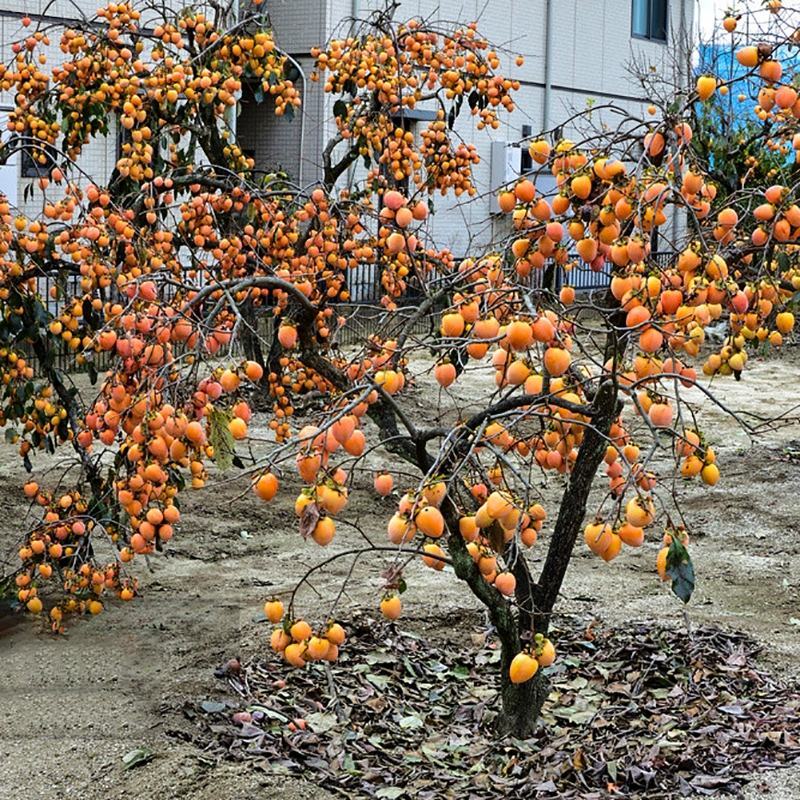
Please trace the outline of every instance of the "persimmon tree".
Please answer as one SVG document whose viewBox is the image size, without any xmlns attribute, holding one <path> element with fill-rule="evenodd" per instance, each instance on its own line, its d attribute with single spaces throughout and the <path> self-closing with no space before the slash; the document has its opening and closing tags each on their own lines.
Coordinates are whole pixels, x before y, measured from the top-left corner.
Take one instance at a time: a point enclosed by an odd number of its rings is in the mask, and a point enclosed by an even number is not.
<svg viewBox="0 0 800 800">
<path fill-rule="evenodd" d="M 746 74 L 748 69 L 736 57 L 739 26 L 742 21 L 730 13 L 707 40 L 700 42 L 698 63 L 694 69 L 698 76 L 713 77 L 720 87 L 706 100 L 697 102 L 692 106 L 690 122 L 694 133 L 692 148 L 710 181 L 718 188 L 718 202 L 726 201 L 730 195 L 735 206 L 737 192 L 745 185 L 771 185 L 780 172 L 788 183 L 794 183 L 798 166 L 794 166 L 795 173 L 786 173 L 788 157 L 792 143 L 780 135 L 774 139 L 769 134 L 773 127 L 780 128 L 780 120 L 770 113 L 776 104 L 776 92 L 782 86 L 766 83 L 759 73 Z M 785 47 L 779 48 L 778 60 L 796 58 L 790 42 Z M 783 103 L 791 98 L 792 80 L 777 98 Z M 752 20 L 745 19 L 744 24 L 750 24 L 752 29 Z"/>
<path fill-rule="evenodd" d="M 40 516 L 21 542 L 14 591 L 32 613 L 47 613 L 55 631 L 68 613 L 99 612 L 109 594 L 130 601 L 137 593 L 135 558 L 161 550 L 180 521 L 179 496 L 187 485 L 202 489 L 210 469 L 243 468 L 258 498 L 271 502 L 295 471 L 305 486 L 295 501 L 300 531 L 312 547 L 330 545 L 340 524 L 354 525 L 362 543 L 323 555 L 298 588 L 333 561 L 391 555 L 379 604 L 387 618 L 397 619 L 411 560 L 455 575 L 487 609 L 501 646 L 501 729 L 523 737 L 532 731 L 548 689 L 544 670 L 556 657 L 549 623 L 578 538 L 607 562 L 651 535 L 661 542 L 655 569 L 685 601 L 694 585 L 688 533 L 680 510 L 681 480 L 715 484 L 721 473 L 684 393 L 691 388 L 718 402 L 703 374 L 741 377 L 751 347 L 765 340 L 778 347 L 794 325 L 790 302 L 800 283 L 795 242 L 800 234 L 800 208 L 789 155 L 770 186 L 743 183 L 736 206 L 716 204 L 716 188 L 692 145 L 691 108 L 720 90 L 716 75 L 658 105 L 649 119 L 618 108 L 619 130 L 579 142 L 543 134 L 528 142 L 532 159 L 558 181 L 555 197 L 542 197 L 527 177 L 503 189 L 497 199 L 508 233 L 461 261 L 429 240 L 429 196 L 449 193 L 465 202 L 478 191 L 472 173 L 479 151 L 457 135 L 462 114 L 491 130 L 514 105 L 515 82 L 500 73 L 500 58 L 474 26 L 395 20 L 396 4 L 315 51 L 316 77 L 335 100 L 336 135 L 325 149 L 321 185 L 301 188 L 282 174 L 259 180 L 227 124 L 243 81 L 262 82 L 282 112 L 300 102 L 264 14 L 256 9 L 233 22 L 195 7 L 145 28 L 133 6 L 115 4 L 60 35 L 65 61 L 46 72 L 41 52 L 50 34 L 40 29 L 15 45 L 16 58 L 0 75 L 0 87 L 17 92 L 10 147 L 29 146 L 49 165 L 40 183 L 42 212 L 30 218 L 2 208 L 3 420 L 27 464 L 36 449 L 72 448 L 75 468 L 25 484 Z M 796 35 L 797 12 L 779 9 L 759 42 L 736 40 L 737 59 L 775 95 L 762 145 L 800 149 L 800 103 L 775 54 Z M 324 611 L 304 619 L 295 592 L 265 604 L 273 648 L 295 667 L 337 656 L 347 632 Z M 337 346 L 349 271 L 362 264 L 378 265 L 384 312 L 374 336 L 349 350 Z M 401 474 L 403 494 L 379 541 L 347 512 L 348 495 L 377 447 L 406 464 L 374 475 L 374 491 L 389 496 Z M 422 344 L 436 355 L 440 423 L 420 419 L 406 395 L 422 367 L 414 325 L 435 315 L 441 335 Z M 111 117 L 131 134 L 113 174 L 104 185 L 82 174 L 78 159 L 87 142 L 105 134 Z M 265 394 L 272 404 L 270 443 L 258 465 L 245 468 L 235 444 L 247 438 L 252 398 Z M 76 391 L 54 356 L 65 346 L 78 367 L 109 359 L 96 395 Z M 244 307 L 273 317 L 264 363 L 235 356 L 238 341 L 260 337 Z M 488 369 L 497 389 L 478 409 L 465 413 L 457 390 Z M 608 290 L 583 296 L 569 286 L 570 270 L 606 268 L 613 272 Z M 400 123 L 404 110 L 418 106 L 437 109 L 437 116 L 414 137 Z M 537 486 L 548 472 L 563 486 L 560 502 L 547 509 Z M 667 263 L 652 254 L 655 232 L 666 229 L 677 250 Z M 705 327 L 725 319 L 729 332 L 720 348 L 705 345 Z M 38 289 L 49 275 L 62 287 L 56 315 Z M 536 576 L 526 553 L 546 529 L 544 565 Z M 401 304 L 411 285 L 423 298 L 410 309 Z"/>
</svg>

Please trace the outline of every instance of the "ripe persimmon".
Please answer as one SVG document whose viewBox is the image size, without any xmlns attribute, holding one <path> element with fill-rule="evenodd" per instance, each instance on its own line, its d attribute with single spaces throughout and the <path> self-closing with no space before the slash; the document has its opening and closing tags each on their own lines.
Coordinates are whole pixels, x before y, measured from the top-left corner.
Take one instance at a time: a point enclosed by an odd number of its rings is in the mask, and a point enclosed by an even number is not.
<svg viewBox="0 0 800 800">
<path fill-rule="evenodd" d="M 422 556 L 423 563 L 430 568 L 439 571 L 444 569 L 446 555 L 439 545 L 430 542 L 423 545 L 423 551 L 425 555 Z"/>
<path fill-rule="evenodd" d="M 321 660 L 326 658 L 331 644 L 328 639 L 316 636 L 312 636 L 308 641 L 306 653 L 311 660 Z"/>
<path fill-rule="evenodd" d="M 441 362 L 435 366 L 434 373 L 437 381 L 443 388 L 447 388 L 455 381 L 457 374 L 455 366 L 449 362 Z"/>
<path fill-rule="evenodd" d="M 517 199 L 515 194 L 512 192 L 501 192 L 498 196 L 498 204 L 501 211 L 505 213 L 510 213 L 515 208 Z"/>
<path fill-rule="evenodd" d="M 513 684 L 525 683 L 535 675 L 539 667 L 539 662 L 528 653 L 524 651 L 519 653 L 513 658 L 509 668 L 509 678 Z"/>
<path fill-rule="evenodd" d="M 307 647 L 305 643 L 293 642 L 285 646 L 282 652 L 287 663 L 294 667 L 301 668 L 306 666 L 305 654 Z"/>
<path fill-rule="evenodd" d="M 376 492 L 383 497 L 387 496 L 393 491 L 394 481 L 392 475 L 386 471 L 378 472 L 374 479 L 374 487 Z"/>
<path fill-rule="evenodd" d="M 513 595 L 516 587 L 516 579 L 512 573 L 507 571 L 498 573 L 494 581 L 494 586 L 504 595 L 509 597 Z"/>
<path fill-rule="evenodd" d="M 432 538 L 438 538 L 442 536 L 445 524 L 444 519 L 440 511 L 435 506 L 426 506 L 417 512 L 414 521 L 417 527 L 423 534 Z"/>
<path fill-rule="evenodd" d="M 545 368 L 550 375 L 556 377 L 563 375 L 569 368 L 571 361 L 570 353 L 565 349 L 560 347 L 552 346 L 545 351 L 543 360 Z"/>
<path fill-rule="evenodd" d="M 340 624 L 333 622 L 326 628 L 325 636 L 333 645 L 340 646 L 345 643 L 346 635 L 344 629 Z"/>
<path fill-rule="evenodd" d="M 392 593 L 383 597 L 380 602 L 380 610 L 384 617 L 393 621 L 398 619 L 402 612 L 402 604 L 399 595 Z"/>
<path fill-rule="evenodd" d="M 278 623 L 282 620 L 284 613 L 284 607 L 282 602 L 276 598 L 268 601 L 264 604 L 264 613 L 268 620 L 274 624 Z"/>
<path fill-rule="evenodd" d="M 271 634 L 270 645 L 275 652 L 283 652 L 292 640 L 288 633 L 285 632 L 283 628 L 275 628 Z"/>
<path fill-rule="evenodd" d="M 248 431 L 247 424 L 241 418 L 235 417 L 229 421 L 228 426 L 230 432 L 234 439 L 239 440 L 246 438 Z"/>
<path fill-rule="evenodd" d="M 321 546 L 326 546 L 333 540 L 335 533 L 335 524 L 333 520 L 330 516 L 322 516 L 317 522 L 311 536 L 314 541 Z"/>
</svg>

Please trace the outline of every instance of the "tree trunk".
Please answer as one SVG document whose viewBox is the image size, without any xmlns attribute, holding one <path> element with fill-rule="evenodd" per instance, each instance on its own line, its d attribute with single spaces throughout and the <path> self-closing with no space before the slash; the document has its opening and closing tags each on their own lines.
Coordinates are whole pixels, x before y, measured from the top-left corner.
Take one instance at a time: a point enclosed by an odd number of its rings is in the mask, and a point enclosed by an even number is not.
<svg viewBox="0 0 800 800">
<path fill-rule="evenodd" d="M 247 300 L 240 308 L 243 324 L 241 327 L 241 334 L 240 338 L 246 360 L 257 362 L 262 368 L 266 369 L 266 363 L 258 336 L 258 316 L 253 304 L 252 300 Z"/>
<path fill-rule="evenodd" d="M 517 600 L 519 607 L 516 611 L 501 593 L 484 579 L 468 550 L 459 528 L 462 508 L 470 508 L 471 497 L 464 497 L 456 484 L 440 506 L 448 532 L 449 553 L 456 576 L 465 583 L 486 608 L 501 645 L 499 684 L 501 708 L 497 721 L 498 733 L 529 739 L 535 732 L 538 718 L 549 691 L 547 678 L 540 669 L 531 680 L 521 684 L 510 683 L 509 668 L 512 660 L 530 640 L 532 631 L 546 633 L 551 612 L 561 586 L 584 515 L 592 484 L 606 449 L 609 430 L 620 410 L 616 385 L 608 379 L 598 387 L 587 415 L 591 417 L 564 495 L 543 571 L 538 584 L 533 583 L 521 557 L 517 556 L 514 573 L 517 578 Z M 400 434 L 396 413 L 390 404 L 380 401 L 370 406 L 369 415 L 378 428 L 388 450 L 426 472 L 432 463 L 423 441 Z M 339 370 L 312 348 L 307 325 L 300 323 L 299 329 L 302 360 L 338 386 L 346 386 L 346 380 Z M 439 467 L 447 475 L 455 464 L 445 461 Z M 493 410 L 498 414 L 507 409 L 501 402 Z M 479 415 L 472 420 L 476 426 L 484 419 Z"/>
<path fill-rule="evenodd" d="M 598 469 L 606 450 L 607 438 L 612 422 L 619 412 L 616 388 L 610 380 L 599 387 L 593 403 L 594 409 L 591 426 L 587 430 L 566 490 L 563 495 L 555 528 L 538 584 L 532 588 L 528 574 L 518 574 L 518 602 L 527 600 L 531 605 L 528 609 L 521 607 L 519 612 L 520 628 L 518 637 L 500 636 L 503 649 L 501 661 L 501 688 L 502 710 L 498 723 L 499 732 L 521 738 L 529 738 L 534 734 L 538 718 L 549 691 L 548 680 L 541 669 L 532 679 L 522 684 L 512 684 L 509 678 L 510 662 L 519 650 L 526 633 L 523 619 L 532 617 L 534 630 L 546 635 L 554 605 L 560 591 L 585 514 L 588 498 Z"/>
<path fill-rule="evenodd" d="M 534 599 L 536 607 L 535 632 L 546 635 L 549 627 L 551 615 L 573 553 L 574 546 L 584 520 L 588 500 L 595 477 L 606 451 L 610 428 L 620 411 L 620 407 L 615 384 L 609 380 L 600 385 L 593 401 L 594 410 L 591 423 L 587 429 L 560 505 L 559 512 L 544 564 L 536 587 Z"/>
<path fill-rule="evenodd" d="M 513 684 L 508 677 L 508 666 L 503 662 L 501 691 L 502 709 L 497 721 L 497 730 L 500 734 L 513 736 L 520 739 L 530 738 L 534 735 L 540 713 L 549 693 L 549 681 L 543 671 L 539 670 L 531 680 L 520 684 Z"/>
<path fill-rule="evenodd" d="M 257 389 L 250 399 L 255 410 L 267 410 L 272 406 L 269 391 L 269 372 L 278 372 L 277 362 L 281 354 L 281 348 L 277 338 L 277 316 L 273 330 L 273 336 L 268 354 L 265 356 L 259 335 L 259 314 L 250 299 L 240 308 L 244 323 L 241 327 L 241 342 L 246 360 L 257 362 L 263 368 L 263 374 Z"/>
<path fill-rule="evenodd" d="M 485 581 L 468 551 L 465 542 L 458 529 L 459 511 L 452 498 L 448 495 L 441 506 L 449 532 L 449 548 L 456 576 L 467 583 L 475 596 L 485 605 L 501 645 L 501 657 L 499 681 L 502 707 L 495 726 L 500 735 L 511 735 L 521 739 L 529 738 L 533 735 L 540 712 L 548 694 L 548 682 L 541 670 L 531 680 L 521 684 L 512 684 L 509 678 L 510 663 L 523 647 L 523 638 L 528 639 L 530 635 L 531 614 L 521 608 L 519 615 L 514 614 L 505 597 Z M 515 574 L 520 574 L 521 586 L 527 587 L 530 598 L 530 577 L 525 568 L 524 575 L 515 569 Z M 521 565 L 524 559 L 517 557 L 517 563 Z"/>
</svg>

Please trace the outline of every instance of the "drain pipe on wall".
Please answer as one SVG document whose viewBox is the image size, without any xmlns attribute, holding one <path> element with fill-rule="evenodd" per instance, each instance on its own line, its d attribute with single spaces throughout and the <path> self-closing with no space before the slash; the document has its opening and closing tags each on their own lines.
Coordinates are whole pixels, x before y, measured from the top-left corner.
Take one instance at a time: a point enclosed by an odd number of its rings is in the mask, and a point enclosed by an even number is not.
<svg viewBox="0 0 800 800">
<path fill-rule="evenodd" d="M 240 107 L 241 91 L 236 94 L 236 103 L 232 106 L 228 107 L 225 112 L 223 117 L 235 141 L 238 128 L 238 115 Z M 238 2 L 232 5 L 232 20 L 234 27 L 239 21 L 240 6 Z"/>
<path fill-rule="evenodd" d="M 303 170 L 304 150 L 305 128 L 305 110 L 307 83 L 305 72 L 299 62 L 287 53 L 283 53 L 284 57 L 297 69 L 301 79 L 301 94 L 300 117 L 299 152 L 297 181 L 300 187 L 303 188 Z"/>
<path fill-rule="evenodd" d="M 360 0 L 351 0 L 351 20 L 350 35 L 352 36 L 356 30 L 358 22 L 358 17 L 360 13 Z M 351 164 L 347 169 L 347 183 L 349 187 L 353 184 L 356 166 L 355 164 Z"/>
<path fill-rule="evenodd" d="M 553 0 L 545 0 L 545 11 L 546 15 L 545 24 L 544 65 L 544 92 L 542 114 L 542 129 L 545 131 L 549 129 L 550 110 L 552 85 L 552 79 L 553 19 L 552 17 L 554 6 Z"/>
</svg>

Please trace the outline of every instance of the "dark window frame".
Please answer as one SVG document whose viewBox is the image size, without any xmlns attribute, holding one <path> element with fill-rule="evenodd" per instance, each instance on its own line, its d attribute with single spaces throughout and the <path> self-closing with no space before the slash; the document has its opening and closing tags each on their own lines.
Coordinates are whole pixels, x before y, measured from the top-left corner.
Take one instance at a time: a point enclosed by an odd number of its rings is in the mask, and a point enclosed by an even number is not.
<svg viewBox="0 0 800 800">
<path fill-rule="evenodd" d="M 395 129 L 400 128 L 405 132 L 411 132 L 416 138 L 417 123 L 421 121 L 435 119 L 436 115 L 435 112 L 419 111 L 403 109 L 400 113 L 390 117 Z M 380 174 L 392 184 L 400 191 L 407 194 L 410 190 L 410 179 L 408 178 L 399 183 L 395 181 L 393 177 L 388 174 L 388 167 L 384 164 L 380 164 Z"/>
<path fill-rule="evenodd" d="M 530 153 L 529 144 L 529 140 L 533 134 L 533 126 L 525 124 L 521 126 L 521 133 L 523 141 L 521 148 L 520 175 L 526 175 L 534 171 L 534 164 L 533 159 Z"/>
<path fill-rule="evenodd" d="M 123 156 L 124 158 L 124 152 L 123 148 L 125 144 L 131 144 L 133 140 L 131 130 L 122 125 L 119 116 L 117 119 L 117 128 L 115 146 L 115 166 Z"/>
<path fill-rule="evenodd" d="M 666 44 L 668 39 L 670 15 L 669 10 L 669 0 L 632 0 L 631 5 L 631 37 L 643 41 L 648 41 L 660 44 Z M 647 34 L 639 33 L 634 30 L 634 24 L 635 8 L 639 4 L 645 6 Z M 659 35 L 658 25 L 655 21 L 655 16 L 656 4 L 663 1 L 663 37 Z"/>
<path fill-rule="evenodd" d="M 53 169 L 58 166 L 58 161 L 59 153 L 53 146 L 48 143 L 34 144 L 31 142 L 26 142 L 19 148 L 20 173 L 20 177 L 24 179 L 34 179 L 49 176 Z M 42 151 L 45 155 L 47 159 L 45 164 L 40 163 L 34 156 L 34 151 Z"/>
</svg>

